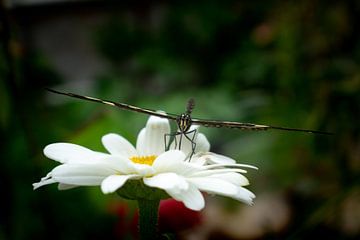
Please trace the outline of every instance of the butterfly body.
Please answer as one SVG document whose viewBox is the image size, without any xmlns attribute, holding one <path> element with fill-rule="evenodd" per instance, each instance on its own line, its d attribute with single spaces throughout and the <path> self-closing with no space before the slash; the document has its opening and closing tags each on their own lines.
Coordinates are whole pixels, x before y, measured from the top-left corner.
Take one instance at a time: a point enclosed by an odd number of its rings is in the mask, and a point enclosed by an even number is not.
<svg viewBox="0 0 360 240">
<path fill-rule="evenodd" d="M 177 117 L 176 122 L 178 127 L 178 131 L 184 133 L 186 133 L 190 128 L 192 124 L 192 120 L 190 114 L 184 113 Z"/>
</svg>

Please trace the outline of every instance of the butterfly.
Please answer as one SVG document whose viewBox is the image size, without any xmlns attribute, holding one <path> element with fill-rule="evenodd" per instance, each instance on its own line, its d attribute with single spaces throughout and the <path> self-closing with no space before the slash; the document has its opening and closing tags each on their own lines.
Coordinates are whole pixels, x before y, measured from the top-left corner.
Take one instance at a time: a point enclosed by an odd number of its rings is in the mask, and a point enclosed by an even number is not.
<svg viewBox="0 0 360 240">
<path fill-rule="evenodd" d="M 193 154 L 196 146 L 194 139 L 196 134 L 197 129 L 190 130 L 191 125 L 198 125 L 206 127 L 225 128 L 229 128 L 245 130 L 268 130 L 272 129 L 285 131 L 302 132 L 314 134 L 331 135 L 334 133 L 306 129 L 283 127 L 250 123 L 246 123 L 231 121 L 227 121 L 213 120 L 193 118 L 191 116 L 193 110 L 195 106 L 195 102 L 193 98 L 190 98 L 187 103 L 185 112 L 180 114 L 176 114 L 157 111 L 145 108 L 142 108 L 128 104 L 105 100 L 73 93 L 63 92 L 47 88 L 47 90 L 53 93 L 64 95 L 71 97 L 104 104 L 122 109 L 146 114 L 163 118 L 171 120 L 176 122 L 178 129 L 176 132 L 164 135 L 165 142 L 165 146 L 167 146 L 166 141 L 166 137 L 169 136 L 175 137 L 176 142 L 176 136 L 180 137 L 178 148 L 181 149 L 181 142 L 183 136 L 191 142 L 192 146 Z M 177 147 L 177 143 L 175 143 L 175 148 Z"/>
</svg>

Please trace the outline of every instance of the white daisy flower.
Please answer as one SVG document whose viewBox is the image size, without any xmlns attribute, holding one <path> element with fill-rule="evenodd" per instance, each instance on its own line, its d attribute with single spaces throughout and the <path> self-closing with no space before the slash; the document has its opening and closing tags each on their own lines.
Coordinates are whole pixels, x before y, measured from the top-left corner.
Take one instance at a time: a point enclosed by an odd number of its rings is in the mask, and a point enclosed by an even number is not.
<svg viewBox="0 0 360 240">
<path fill-rule="evenodd" d="M 123 137 L 113 133 L 103 136 L 102 142 L 108 153 L 97 152 L 78 145 L 67 143 L 56 143 L 46 146 L 44 150 L 45 156 L 61 163 L 37 183 L 32 184 L 35 189 L 47 184 L 58 183 L 59 189 L 64 190 L 79 186 L 100 186 L 103 193 L 107 194 L 117 191 L 121 196 L 132 199 L 157 199 L 171 197 L 184 203 L 189 209 L 200 210 L 204 207 L 204 199 L 201 191 L 230 197 L 251 205 L 255 195 L 244 187 L 250 183 L 242 174 L 247 172 L 242 168 L 256 168 L 250 165 L 238 164 L 232 159 L 224 156 L 209 152 L 210 145 L 205 136 L 198 132 L 194 138 L 196 145 L 194 155 L 188 160 L 192 150 L 190 141 L 183 137 L 181 150 L 171 150 L 165 151 L 164 135 L 170 133 L 170 126 L 168 120 L 151 116 L 146 125 L 140 132 L 137 139 L 136 148 Z"/>
</svg>

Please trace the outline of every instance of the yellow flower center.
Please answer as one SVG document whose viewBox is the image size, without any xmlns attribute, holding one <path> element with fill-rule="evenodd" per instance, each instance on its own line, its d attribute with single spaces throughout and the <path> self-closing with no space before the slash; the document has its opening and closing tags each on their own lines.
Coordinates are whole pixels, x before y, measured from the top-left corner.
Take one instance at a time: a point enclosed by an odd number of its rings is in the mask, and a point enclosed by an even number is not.
<svg viewBox="0 0 360 240">
<path fill-rule="evenodd" d="M 142 164 L 146 164 L 151 166 L 156 158 L 158 156 L 152 155 L 148 156 L 136 156 L 130 157 L 130 160 L 134 162 L 135 163 Z"/>
</svg>

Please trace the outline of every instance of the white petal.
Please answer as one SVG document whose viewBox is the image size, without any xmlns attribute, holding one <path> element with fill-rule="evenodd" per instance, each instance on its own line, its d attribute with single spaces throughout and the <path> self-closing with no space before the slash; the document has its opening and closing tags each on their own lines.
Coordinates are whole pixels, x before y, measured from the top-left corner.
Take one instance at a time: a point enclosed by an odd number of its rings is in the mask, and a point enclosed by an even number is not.
<svg viewBox="0 0 360 240">
<path fill-rule="evenodd" d="M 112 193 L 123 186 L 126 182 L 129 179 L 137 177 L 137 175 L 111 175 L 104 179 L 101 184 L 101 189 L 104 194 Z"/>
<path fill-rule="evenodd" d="M 217 164 L 215 163 L 210 165 L 204 166 L 204 169 L 213 169 L 234 168 L 240 169 L 241 168 L 249 168 L 257 170 L 259 169 L 255 166 L 247 164 L 237 164 L 239 163 L 231 164 Z M 247 172 L 244 170 L 243 170 L 243 171 Z"/>
<path fill-rule="evenodd" d="M 197 136 L 196 140 L 196 144 L 195 153 L 198 152 L 208 152 L 210 149 L 210 144 L 205 135 L 201 133 L 200 132 Z"/>
<path fill-rule="evenodd" d="M 188 189 L 189 185 L 187 181 L 182 177 L 174 173 L 161 173 L 163 174 L 159 174 L 152 177 L 142 179 L 147 186 L 159 188 L 165 190 L 169 190 L 174 193 L 180 194 L 183 191 Z"/>
<path fill-rule="evenodd" d="M 193 184 L 198 188 L 203 191 L 206 191 L 210 193 L 214 193 L 227 196 L 237 194 L 238 191 L 238 187 L 228 182 L 221 179 L 212 178 L 206 177 L 202 178 L 188 178 L 187 180 Z"/>
<path fill-rule="evenodd" d="M 33 190 L 34 190 L 45 185 L 51 184 L 56 182 L 55 180 L 51 178 L 51 172 L 47 174 L 47 176 L 42 178 L 40 182 L 35 183 L 31 184 L 33 185 Z"/>
<path fill-rule="evenodd" d="M 183 191 L 180 193 L 173 192 L 172 189 L 166 190 L 167 193 L 176 200 L 181 201 L 183 202 L 186 207 L 193 210 L 198 211 L 204 208 L 205 204 L 204 198 L 201 193 L 195 186 L 191 185 L 190 185 L 188 189 L 189 190 Z"/>
<path fill-rule="evenodd" d="M 147 176 L 154 175 L 155 173 L 154 168 L 152 166 L 145 164 L 134 164 L 135 169 L 134 173 L 135 172 L 140 175 L 143 176 Z"/>
<path fill-rule="evenodd" d="M 78 187 L 79 186 L 66 184 L 60 183 L 58 185 L 58 189 L 61 190 L 66 190 Z"/>
<path fill-rule="evenodd" d="M 204 154 L 201 152 L 197 152 L 199 153 L 195 153 L 190 160 L 191 163 L 194 164 L 201 166 L 206 165 L 207 163 L 206 159 L 202 157 L 200 157 Z"/>
<path fill-rule="evenodd" d="M 163 153 L 156 158 L 152 166 L 158 172 L 169 172 L 173 171 L 177 169 L 179 164 L 183 163 L 186 157 L 184 153 L 182 151 L 176 150 L 170 150 Z"/>
<path fill-rule="evenodd" d="M 213 176 L 217 174 L 222 174 L 234 172 L 235 173 L 246 173 L 246 171 L 242 169 L 234 168 L 223 168 L 219 169 L 215 169 L 203 170 L 195 172 L 190 176 L 193 177 L 209 177 Z M 203 169 L 206 167 L 202 166 Z M 207 166 L 209 166 L 208 164 Z"/>
<path fill-rule="evenodd" d="M 242 187 L 239 187 L 238 190 L 237 194 L 235 196 L 231 196 L 234 198 L 247 204 L 251 205 L 253 204 L 253 200 L 255 197 L 255 195 L 250 191 Z"/>
<path fill-rule="evenodd" d="M 79 145 L 68 143 L 55 143 L 46 146 L 43 151 L 45 156 L 61 163 L 71 163 L 90 162 L 94 160 L 97 160 L 105 157 L 109 155 L 107 154 L 95 152 Z"/>
<path fill-rule="evenodd" d="M 72 185 L 85 186 L 93 186 L 100 185 L 103 179 L 110 175 L 112 175 L 116 172 L 105 165 L 99 164 L 94 164 L 90 165 L 86 164 L 65 164 L 57 167 L 52 170 L 52 178 L 56 181 L 60 183 Z"/>
<path fill-rule="evenodd" d="M 182 176 L 189 176 L 201 170 L 201 166 L 200 166 L 183 161 L 185 160 L 185 155 L 182 151 L 176 150 L 170 150 L 160 155 L 154 162 L 152 166 L 155 170 L 156 173 L 174 172 Z"/>
<path fill-rule="evenodd" d="M 160 117 L 151 116 L 147 122 L 145 131 L 140 148 L 137 149 L 141 156 L 142 155 L 146 155 L 144 156 L 151 155 L 159 155 L 163 152 L 165 151 L 165 145 L 164 138 L 165 134 L 169 134 L 170 132 L 170 127 L 169 123 L 167 119 L 159 118 Z"/>
<path fill-rule="evenodd" d="M 134 174 L 134 173 L 146 176 L 146 175 L 150 175 L 154 174 L 154 168 L 151 166 L 144 164 L 138 164 L 133 162 L 129 159 L 119 155 L 110 155 L 110 157 L 105 157 L 107 158 L 94 162 L 97 164 L 108 167 L 108 168 L 113 170 L 113 171 L 123 175 Z"/>
<path fill-rule="evenodd" d="M 245 186 L 249 184 L 249 182 L 247 178 L 243 175 L 238 173 L 232 172 L 228 172 L 230 173 L 216 174 L 210 176 L 208 177 L 212 177 L 222 179 L 233 184 L 237 186 Z"/>
<path fill-rule="evenodd" d="M 123 156 L 128 158 L 132 156 L 136 156 L 137 154 L 136 150 L 135 149 L 131 143 L 121 136 L 117 134 L 110 133 L 102 137 L 102 142 L 107 151 L 113 155 L 118 155 Z"/>
<path fill-rule="evenodd" d="M 105 165 L 113 169 L 122 174 L 128 174 L 136 172 L 136 168 L 134 163 L 129 159 L 122 156 L 119 156 L 113 155 L 111 156 L 106 158 L 102 161 L 99 161 L 96 163 Z"/>
<path fill-rule="evenodd" d="M 142 128 L 137 137 L 136 145 L 136 149 L 140 156 L 141 155 L 145 155 L 142 153 L 144 153 L 146 148 L 145 145 L 145 136 L 146 128 Z"/>
<path fill-rule="evenodd" d="M 212 163 L 219 164 L 234 164 L 237 162 L 233 159 L 219 154 L 217 154 L 210 152 L 202 153 L 200 152 L 197 156 L 198 158 L 202 158 L 209 164 L 214 164 Z"/>
</svg>

